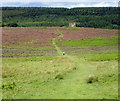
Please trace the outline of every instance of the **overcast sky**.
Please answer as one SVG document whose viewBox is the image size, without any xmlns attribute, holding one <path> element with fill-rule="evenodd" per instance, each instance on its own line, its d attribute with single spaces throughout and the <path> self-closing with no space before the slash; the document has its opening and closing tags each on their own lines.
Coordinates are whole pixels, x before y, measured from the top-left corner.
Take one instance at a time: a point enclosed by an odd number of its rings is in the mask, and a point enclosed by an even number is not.
<svg viewBox="0 0 120 101">
<path fill-rule="evenodd" d="M 92 1 L 88 0 L 2 0 L 1 2 L 0 0 L 1 4 L 0 6 L 15 7 L 63 7 L 67 8 L 80 7 L 118 7 L 118 4 L 119 0 L 90 0 Z"/>
</svg>

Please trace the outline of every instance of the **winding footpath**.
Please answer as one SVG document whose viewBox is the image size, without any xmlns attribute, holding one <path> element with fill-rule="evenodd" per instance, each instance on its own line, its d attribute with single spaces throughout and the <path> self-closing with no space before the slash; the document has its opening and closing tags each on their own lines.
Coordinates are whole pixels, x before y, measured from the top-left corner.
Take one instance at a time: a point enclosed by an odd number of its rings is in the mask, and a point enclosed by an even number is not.
<svg viewBox="0 0 120 101">
<path fill-rule="evenodd" d="M 94 74 L 94 72 L 96 68 L 97 67 L 95 67 L 87 62 L 86 60 L 82 58 L 78 58 L 77 56 L 71 56 L 66 54 L 65 56 L 64 56 L 62 51 L 60 49 L 56 44 L 56 40 L 61 37 L 63 37 L 63 35 L 61 31 L 59 30 L 57 30 L 57 31 L 60 35 L 55 38 L 52 39 L 52 42 L 56 49 L 58 54 L 58 56 L 63 56 L 73 60 L 74 60 L 75 66 L 76 64 L 77 69 L 80 69 L 79 73 L 80 71 L 79 75 L 82 74 L 82 79 L 83 77 L 83 75 L 87 77 L 89 76 L 87 75 Z M 83 72 L 80 72 L 81 71 Z"/>
<path fill-rule="evenodd" d="M 57 46 L 55 42 L 56 40 L 57 39 L 61 37 L 63 37 L 63 35 L 61 31 L 59 30 L 56 31 L 60 34 L 60 35 L 55 38 L 52 39 L 52 43 L 55 47 L 55 48 L 57 51 L 58 55 L 62 56 L 62 52 L 58 46 Z"/>
<path fill-rule="evenodd" d="M 56 42 L 55 42 L 57 38 L 63 37 L 63 35 L 61 31 L 59 30 L 56 31 L 60 34 L 60 35 L 55 38 L 52 39 L 52 42 L 56 49 L 58 53 L 58 56 L 65 57 L 66 57 L 73 60 L 76 67 L 76 70 L 74 70 L 69 73 L 66 74 L 68 75 L 66 75 L 64 80 L 60 82 L 62 83 L 59 84 L 59 86 L 61 89 L 60 88 L 58 95 L 60 92 L 60 94 L 64 93 L 66 94 L 65 98 L 84 98 L 89 97 L 87 96 L 92 95 L 87 92 L 89 95 L 85 95 L 85 93 L 86 89 L 90 89 L 88 84 L 86 82 L 86 78 L 87 80 L 88 76 L 94 74 L 96 68 L 90 64 L 84 59 L 83 58 L 79 58 L 76 56 L 72 56 L 65 54 L 67 55 L 63 55 L 61 50 L 60 49 L 56 44 Z M 64 98 L 62 95 L 63 99 L 64 99 Z"/>
</svg>

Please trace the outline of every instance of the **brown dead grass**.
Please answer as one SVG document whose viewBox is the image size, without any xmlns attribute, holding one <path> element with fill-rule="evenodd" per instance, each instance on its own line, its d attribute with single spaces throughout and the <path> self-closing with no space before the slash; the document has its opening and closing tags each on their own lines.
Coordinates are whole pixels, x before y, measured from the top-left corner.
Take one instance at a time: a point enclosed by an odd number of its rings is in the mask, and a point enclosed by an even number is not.
<svg viewBox="0 0 120 101">
<path fill-rule="evenodd" d="M 16 71 L 18 70 L 10 68 L 6 67 L 7 68 L 3 68 L 2 71 L 2 77 L 5 78 L 11 77 L 16 76 L 14 75 L 18 72 Z"/>
</svg>

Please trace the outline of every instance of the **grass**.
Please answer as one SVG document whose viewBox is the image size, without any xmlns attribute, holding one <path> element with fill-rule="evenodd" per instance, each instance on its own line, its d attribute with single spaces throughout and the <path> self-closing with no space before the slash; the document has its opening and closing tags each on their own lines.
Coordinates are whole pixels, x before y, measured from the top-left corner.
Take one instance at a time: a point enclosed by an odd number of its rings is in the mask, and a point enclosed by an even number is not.
<svg viewBox="0 0 120 101">
<path fill-rule="evenodd" d="M 104 30 L 120 30 L 118 29 L 101 29 Z"/>
<path fill-rule="evenodd" d="M 52 39 L 52 43 L 55 47 L 59 56 L 63 55 L 62 54 L 62 51 L 60 49 L 56 44 L 56 39 L 60 37 L 63 37 L 63 35 L 61 31 L 59 30 L 56 31 L 60 34 L 58 37 Z"/>
<path fill-rule="evenodd" d="M 99 38 L 97 39 L 83 39 L 79 41 L 72 40 L 66 41 L 57 41 L 56 43 L 60 45 L 71 46 L 107 46 L 114 45 L 118 45 L 118 41 L 114 40 L 105 39 Z"/>
<path fill-rule="evenodd" d="M 35 51 L 44 50 L 55 50 L 55 48 L 27 48 L 27 50 Z"/>
<path fill-rule="evenodd" d="M 58 30 L 57 32 L 61 35 L 56 38 L 52 38 L 52 43 L 55 47 L 55 48 L 58 52 L 58 56 L 29 57 L 17 58 L 3 58 L 2 67 L 3 72 L 2 73 L 3 78 L 2 91 L 3 95 L 2 96 L 3 99 L 117 99 L 118 97 L 118 51 L 111 50 L 103 50 L 102 52 L 98 51 L 103 54 L 98 54 L 94 51 L 89 54 L 89 50 L 84 51 L 80 52 L 80 51 L 76 52 L 75 51 L 76 55 L 71 54 L 67 54 L 63 57 L 60 47 L 58 47 L 59 42 L 56 42 L 56 39 L 63 36 L 62 32 Z M 63 45 L 83 46 L 87 46 L 91 47 L 96 45 L 101 47 L 105 45 L 109 46 L 116 45 L 117 47 L 117 42 L 112 40 L 108 40 L 101 37 L 97 37 L 99 38 L 89 39 L 84 39 L 80 41 L 71 41 L 63 42 L 62 46 Z M 39 48 L 35 48 L 35 50 L 39 50 Z"/>
<path fill-rule="evenodd" d="M 60 48 L 61 46 L 62 51 L 65 51 L 66 53 L 66 54 L 74 56 L 78 56 L 79 58 L 83 58 L 88 61 L 109 61 L 114 60 L 118 61 L 119 57 L 118 56 L 118 46 L 103 46 L 105 47 L 101 46 L 83 46 L 85 47 L 77 46 L 78 47 L 74 46 L 75 47 L 69 46 L 65 46 L 59 45 Z"/>
<path fill-rule="evenodd" d="M 95 54 L 85 55 L 84 58 L 89 61 L 107 61 L 114 60 L 118 60 L 118 55 L 119 54 L 115 53 L 108 54 L 110 53 L 106 54 Z"/>
<path fill-rule="evenodd" d="M 34 29 L 45 29 L 47 27 L 31 27 Z"/>
<path fill-rule="evenodd" d="M 93 39 L 97 40 L 95 39 L 100 40 L 105 40 L 105 38 L 103 37 L 96 37 Z"/>
<path fill-rule="evenodd" d="M 73 31 L 77 30 L 75 31 L 84 30 L 88 30 L 86 29 L 82 29 L 76 28 L 72 28 L 68 27 L 70 28 L 66 28 L 66 30 L 75 30 Z"/>
<path fill-rule="evenodd" d="M 118 50 L 106 50 L 102 51 L 98 51 L 101 53 L 98 53 L 94 51 L 89 51 L 91 52 L 86 51 L 82 52 L 83 51 L 80 51 L 72 55 L 76 55 L 76 56 L 84 58 L 88 61 L 109 61 L 114 60 L 118 61 L 118 57 L 119 59 L 118 54 Z M 96 51 L 97 51 L 97 50 L 96 49 Z"/>
<path fill-rule="evenodd" d="M 9 61 L 13 62 L 14 60 L 14 62 L 21 61 L 21 62 L 28 61 L 36 61 L 49 60 L 57 59 L 59 57 L 53 56 L 41 56 L 39 57 L 25 57 L 11 58 L 4 58 L 6 59 L 3 58 L 4 63 L 5 62 L 9 62 Z"/>
<path fill-rule="evenodd" d="M 15 58 L 3 59 L 3 84 L 7 85 L 8 84 L 11 82 L 15 82 L 16 88 L 12 90 L 8 89 L 9 90 L 3 89 L 3 98 L 7 97 L 8 98 L 10 97 L 11 99 L 14 95 L 15 98 L 18 97 L 20 98 L 21 97 L 22 99 L 24 95 L 23 92 L 28 92 L 31 88 L 31 86 L 39 86 L 39 83 L 42 87 L 42 83 L 49 82 L 50 80 L 54 80 L 57 75 L 60 74 L 62 75 L 63 74 L 69 71 L 71 71 L 74 66 L 72 63 L 73 60 L 67 58 L 49 57 L 35 58 L 31 57 L 33 58 L 21 58 L 17 59 Z M 32 91 L 36 90 L 33 87 Z M 19 97 L 19 94 L 21 94 L 21 96 Z M 34 83 L 38 83 L 37 85 Z M 16 93 L 17 95 L 16 97 L 15 95 Z M 36 89 L 39 90 L 39 88 Z M 15 94 L 12 93 L 15 92 Z M 30 96 L 29 93 L 28 95 Z M 61 63 L 62 61 L 62 65 Z M 16 67 L 17 65 L 17 69 Z M 25 96 L 27 96 L 26 94 Z M 13 94 L 10 94 L 11 93 Z"/>
<path fill-rule="evenodd" d="M 120 39 L 120 36 L 112 36 L 112 38 L 116 39 Z"/>
<path fill-rule="evenodd" d="M 31 59 L 33 60 L 32 62 L 30 58 L 26 60 L 27 59 L 22 58 L 18 59 L 13 58 L 9 59 L 3 59 L 3 85 L 5 86 L 3 89 L 3 99 L 28 99 L 26 98 L 33 99 L 62 99 L 74 99 L 72 98 L 80 99 L 78 98 L 85 99 L 83 98 L 92 99 L 104 99 L 102 98 L 111 99 L 116 99 L 117 97 L 117 86 L 118 88 L 117 81 L 117 62 L 115 61 L 101 62 L 92 62 L 91 65 L 87 62 L 81 59 L 77 59 L 79 58 L 66 56 L 67 57 L 55 57 L 52 59 L 51 57 L 47 57 L 39 60 L 37 59 Z M 98 81 L 93 83 L 87 83 L 87 79 L 90 74 L 94 74 L 97 78 L 98 76 Z M 91 66 L 94 64 L 94 67 Z"/>
</svg>

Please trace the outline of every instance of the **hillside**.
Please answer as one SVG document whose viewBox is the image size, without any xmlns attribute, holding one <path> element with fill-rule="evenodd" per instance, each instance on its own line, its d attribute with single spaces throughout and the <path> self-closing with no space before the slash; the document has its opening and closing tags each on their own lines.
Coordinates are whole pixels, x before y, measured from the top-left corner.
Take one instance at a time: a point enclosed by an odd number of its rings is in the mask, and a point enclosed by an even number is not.
<svg viewBox="0 0 120 101">
<path fill-rule="evenodd" d="M 79 27 L 87 27 L 102 28 L 113 29 L 117 29 L 119 24 L 119 20 L 118 16 L 119 12 L 119 8 L 117 7 L 91 7 L 73 8 L 70 9 L 66 8 L 56 8 L 38 7 L 3 7 L 2 10 L 2 16 L 3 26 L 9 26 L 10 23 L 14 23 L 12 22 L 19 24 L 17 25 L 21 27 L 25 27 L 48 26 L 69 26 L 67 25 L 71 22 L 76 22 L 76 26 Z"/>
</svg>

